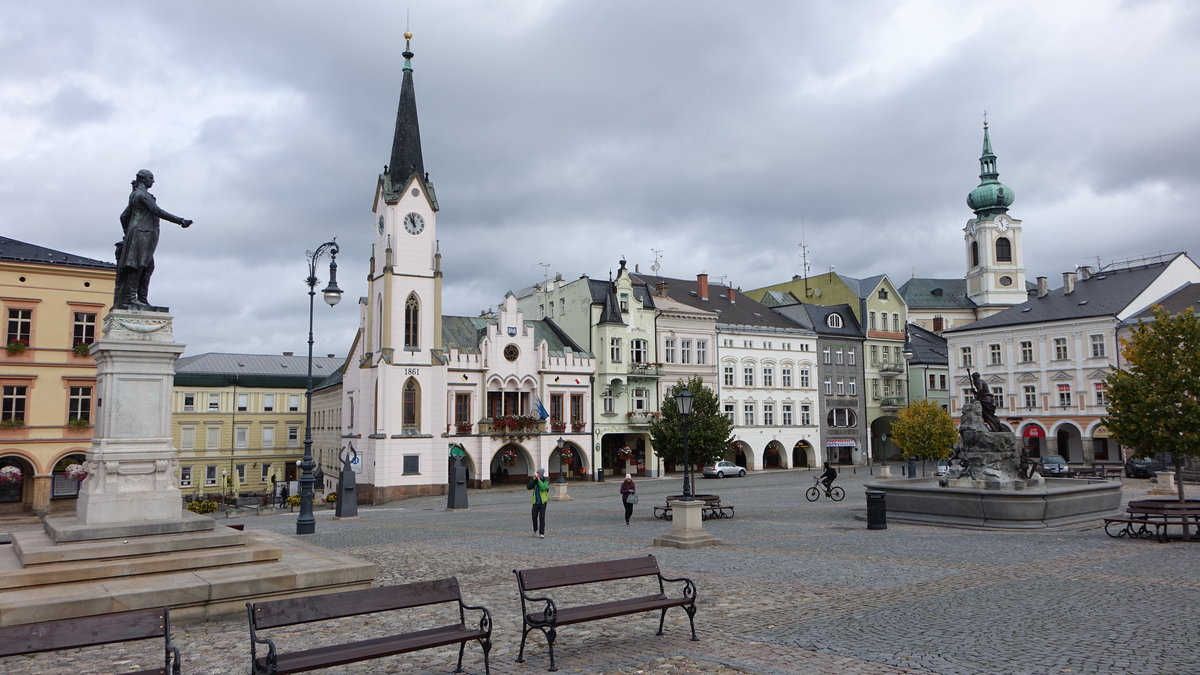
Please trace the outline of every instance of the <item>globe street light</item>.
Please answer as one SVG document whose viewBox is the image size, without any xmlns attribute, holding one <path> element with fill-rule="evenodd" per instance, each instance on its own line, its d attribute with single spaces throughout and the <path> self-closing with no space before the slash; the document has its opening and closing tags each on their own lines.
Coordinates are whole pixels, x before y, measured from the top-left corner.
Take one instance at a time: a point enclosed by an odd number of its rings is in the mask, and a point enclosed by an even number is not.
<svg viewBox="0 0 1200 675">
<path fill-rule="evenodd" d="M 313 328 L 315 287 L 318 282 L 316 275 L 316 265 L 323 254 L 328 252 L 330 256 L 329 279 L 328 284 L 322 291 L 325 302 L 332 307 L 340 301 L 342 290 L 336 285 L 336 258 L 339 248 L 335 239 L 322 244 L 314 251 L 305 251 L 309 264 L 309 274 L 306 281 L 309 288 L 310 306 L 308 329 L 307 380 L 305 413 L 305 434 L 303 459 L 298 463 L 301 470 L 300 487 L 301 506 L 296 526 L 296 535 L 313 534 L 315 530 L 315 519 L 313 513 L 314 483 L 312 448 L 311 403 L 313 388 L 312 366 L 313 362 Z"/>
<path fill-rule="evenodd" d="M 674 396 L 678 411 L 682 418 L 684 461 L 685 468 L 684 472 L 683 493 L 681 501 L 695 501 L 691 490 L 688 434 L 690 417 L 693 410 L 693 394 L 686 387 Z"/>
</svg>

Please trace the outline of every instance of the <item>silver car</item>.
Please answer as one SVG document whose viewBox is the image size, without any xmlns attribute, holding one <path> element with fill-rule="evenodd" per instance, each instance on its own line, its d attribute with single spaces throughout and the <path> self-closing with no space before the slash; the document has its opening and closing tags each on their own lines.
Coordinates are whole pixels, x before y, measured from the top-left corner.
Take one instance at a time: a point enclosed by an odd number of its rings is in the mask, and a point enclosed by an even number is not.
<svg viewBox="0 0 1200 675">
<path fill-rule="evenodd" d="M 734 476 L 743 477 L 747 474 L 745 468 L 741 467 L 730 461 L 720 461 L 712 465 L 703 467 L 703 475 L 707 478 L 722 478 L 726 476 Z"/>
</svg>

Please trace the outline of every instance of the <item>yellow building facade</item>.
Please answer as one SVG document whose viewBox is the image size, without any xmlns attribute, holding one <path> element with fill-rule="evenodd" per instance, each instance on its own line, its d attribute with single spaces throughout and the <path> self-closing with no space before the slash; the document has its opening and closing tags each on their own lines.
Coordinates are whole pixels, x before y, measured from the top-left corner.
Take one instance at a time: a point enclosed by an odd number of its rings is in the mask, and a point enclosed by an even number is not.
<svg viewBox="0 0 1200 675">
<path fill-rule="evenodd" d="M 302 458 L 305 427 L 305 393 L 307 385 L 307 358 L 287 353 L 280 355 L 210 353 L 183 357 L 177 363 L 172 405 L 173 442 L 179 453 L 179 487 L 186 500 L 212 499 L 252 506 L 263 505 L 278 485 L 298 479 L 297 461 Z M 313 358 L 313 381 L 318 384 L 342 364 L 341 358 Z"/>
<path fill-rule="evenodd" d="M 96 364 L 88 353 L 89 345 L 101 336 L 102 322 L 111 305 L 115 281 L 115 265 L 0 236 L 0 293 L 5 331 L 3 348 L 0 352 L 0 515 L 33 514 L 74 511 L 80 481 L 65 476 L 66 466 L 82 463 L 91 442 L 95 396 Z"/>
</svg>

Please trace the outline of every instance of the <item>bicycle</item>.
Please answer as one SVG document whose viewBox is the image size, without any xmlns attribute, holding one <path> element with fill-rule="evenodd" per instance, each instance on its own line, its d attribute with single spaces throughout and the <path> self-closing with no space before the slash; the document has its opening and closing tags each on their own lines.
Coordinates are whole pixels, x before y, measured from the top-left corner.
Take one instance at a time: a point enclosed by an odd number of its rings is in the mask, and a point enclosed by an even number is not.
<svg viewBox="0 0 1200 675">
<path fill-rule="evenodd" d="M 835 501 L 841 501 L 845 496 L 845 491 L 839 486 L 834 486 L 826 490 L 819 477 L 814 480 L 814 485 L 804 492 L 807 500 L 811 502 L 819 499 L 823 491 L 825 496 Z"/>
</svg>

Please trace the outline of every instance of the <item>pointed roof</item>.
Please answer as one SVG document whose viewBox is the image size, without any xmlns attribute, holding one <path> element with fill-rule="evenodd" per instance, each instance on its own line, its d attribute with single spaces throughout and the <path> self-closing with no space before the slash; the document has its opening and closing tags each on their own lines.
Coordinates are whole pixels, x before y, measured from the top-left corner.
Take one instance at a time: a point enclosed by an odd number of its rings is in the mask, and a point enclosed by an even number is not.
<svg viewBox="0 0 1200 675">
<path fill-rule="evenodd" d="M 410 50 L 411 33 L 406 31 L 404 35 L 406 40 L 406 46 L 403 54 L 404 60 L 402 86 L 398 109 L 393 143 L 388 170 L 388 174 L 393 189 L 398 190 L 402 189 L 413 175 L 423 177 L 425 172 L 423 162 L 412 72 L 411 58 L 415 55 Z"/>
<path fill-rule="evenodd" d="M 610 281 L 604 299 L 604 303 L 601 310 L 601 314 L 598 321 L 598 325 L 610 324 L 625 325 L 624 321 L 621 314 L 615 281 Z"/>
<path fill-rule="evenodd" d="M 908 331 L 908 344 L 912 349 L 913 354 L 909 363 L 913 364 L 939 366 L 947 366 L 949 362 L 947 348 L 947 340 L 933 332 L 923 328 L 915 323 L 909 323 L 907 327 Z"/>
<path fill-rule="evenodd" d="M 987 120 L 984 120 L 984 132 L 983 147 L 980 159 L 980 184 L 967 196 L 967 203 L 974 211 L 978 217 L 982 217 L 1007 212 L 1009 206 L 1014 202 L 1015 196 L 1012 190 L 998 180 L 998 172 L 995 155 L 992 150 Z"/>
</svg>

